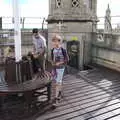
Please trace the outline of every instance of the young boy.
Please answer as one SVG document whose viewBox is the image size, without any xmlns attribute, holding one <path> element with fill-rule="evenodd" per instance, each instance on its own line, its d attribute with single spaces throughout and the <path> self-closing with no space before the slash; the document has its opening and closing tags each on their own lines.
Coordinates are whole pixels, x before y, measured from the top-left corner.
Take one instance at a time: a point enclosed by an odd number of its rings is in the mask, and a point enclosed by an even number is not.
<svg viewBox="0 0 120 120">
<path fill-rule="evenodd" d="M 59 35 L 55 35 L 57 36 L 54 36 L 52 40 L 53 48 L 51 52 L 52 62 L 53 67 L 54 79 L 56 83 L 55 89 L 56 87 L 55 96 L 55 103 L 61 98 L 62 84 L 62 80 L 65 68 L 66 63 L 69 61 L 68 55 L 65 49 L 61 47 L 61 40 L 62 40 L 60 36 Z"/>
</svg>

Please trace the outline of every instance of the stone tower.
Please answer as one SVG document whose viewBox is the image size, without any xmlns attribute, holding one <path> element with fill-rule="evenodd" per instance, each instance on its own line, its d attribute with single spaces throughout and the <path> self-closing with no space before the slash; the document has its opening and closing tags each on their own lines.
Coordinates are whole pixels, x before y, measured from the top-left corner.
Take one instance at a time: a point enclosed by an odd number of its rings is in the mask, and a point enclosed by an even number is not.
<svg viewBox="0 0 120 120">
<path fill-rule="evenodd" d="M 79 41 L 79 63 L 78 65 L 80 69 L 82 69 L 84 64 L 87 64 L 91 62 L 91 48 L 92 32 L 94 32 L 96 31 L 97 13 L 97 0 L 49 0 L 49 9 L 48 24 L 48 49 L 51 49 L 51 42 L 52 36 L 56 33 L 58 33 L 63 37 L 64 41 L 64 46 L 66 46 L 66 43 L 69 41 L 75 41 L 73 40 Z"/>
<path fill-rule="evenodd" d="M 108 8 L 107 8 L 105 17 L 104 28 L 104 32 L 107 33 L 111 33 L 112 32 L 111 19 L 111 11 L 108 3 Z"/>
</svg>

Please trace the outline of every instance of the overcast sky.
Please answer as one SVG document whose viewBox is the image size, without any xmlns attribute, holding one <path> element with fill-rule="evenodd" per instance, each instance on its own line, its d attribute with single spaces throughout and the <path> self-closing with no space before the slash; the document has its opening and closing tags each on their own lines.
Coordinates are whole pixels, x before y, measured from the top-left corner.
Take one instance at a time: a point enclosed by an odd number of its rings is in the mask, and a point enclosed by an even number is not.
<svg viewBox="0 0 120 120">
<path fill-rule="evenodd" d="M 21 16 L 28 17 L 45 17 L 47 18 L 49 12 L 48 9 L 49 9 L 48 6 L 48 1 L 50 0 L 20 0 L 21 4 Z M 113 16 L 120 15 L 120 0 L 98 0 L 97 9 L 97 15 L 100 16 L 105 16 L 105 11 L 109 2 L 111 10 L 111 15 Z M 0 0 L 0 16 L 12 16 L 12 0 Z M 114 20 L 113 20 L 115 23 L 118 22 L 120 23 L 120 18 L 114 18 Z"/>
<path fill-rule="evenodd" d="M 48 1 L 50 0 L 20 0 L 21 4 L 21 12 L 22 16 L 47 16 L 48 14 Z M 107 5 L 109 2 L 112 13 L 112 15 L 119 15 L 120 13 L 120 0 L 98 0 L 98 12 L 97 10 L 98 16 L 103 16 L 105 15 L 105 11 L 107 7 Z M 11 3 L 12 3 L 11 1 L 13 0 L 0 0 L 0 16 L 11 16 L 12 14 Z"/>
</svg>

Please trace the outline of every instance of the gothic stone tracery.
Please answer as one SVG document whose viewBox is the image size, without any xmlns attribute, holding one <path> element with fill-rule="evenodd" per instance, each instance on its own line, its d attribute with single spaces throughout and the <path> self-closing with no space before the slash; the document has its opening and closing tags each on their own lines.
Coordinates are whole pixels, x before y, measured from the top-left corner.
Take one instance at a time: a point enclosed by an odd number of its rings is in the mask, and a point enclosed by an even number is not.
<svg viewBox="0 0 120 120">
<path fill-rule="evenodd" d="M 61 7 L 61 0 L 56 0 L 56 7 L 59 8 Z"/>
<path fill-rule="evenodd" d="M 80 0 L 72 0 L 72 7 L 79 7 L 80 5 Z"/>
</svg>

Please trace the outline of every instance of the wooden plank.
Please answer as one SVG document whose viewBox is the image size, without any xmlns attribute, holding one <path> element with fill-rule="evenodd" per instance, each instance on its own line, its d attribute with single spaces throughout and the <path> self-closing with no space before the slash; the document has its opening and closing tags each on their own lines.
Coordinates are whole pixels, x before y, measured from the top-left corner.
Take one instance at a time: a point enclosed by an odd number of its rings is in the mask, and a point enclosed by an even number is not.
<svg viewBox="0 0 120 120">
<path fill-rule="evenodd" d="M 62 115 L 66 116 L 66 114 L 70 114 L 70 113 L 74 114 L 74 112 L 83 111 L 83 106 L 81 104 L 78 108 L 78 106 L 76 107 L 72 107 L 68 109 L 56 112 L 55 112 L 52 114 L 47 114 L 47 116 L 45 116 L 45 119 L 49 119 L 47 118 L 51 119 L 56 118 L 60 116 L 64 116 Z M 100 101 L 102 102 L 100 103 L 103 103 L 105 99 L 104 99 Z M 91 106 L 95 105 L 94 104 L 94 101 L 93 104 Z M 106 100 L 108 100 L 107 98 Z M 74 103 L 73 102 L 73 104 L 74 104 Z M 97 102 L 97 104 L 98 104 L 98 103 Z M 84 105 L 85 105 L 85 104 L 84 103 Z M 61 105 L 60 104 L 60 106 L 61 106 Z M 80 107 L 82 108 L 79 108 Z M 85 111 L 85 113 L 86 113 L 86 112 Z"/>
<path fill-rule="evenodd" d="M 109 75 L 109 71 L 108 74 L 106 69 L 106 72 L 101 71 L 103 72 L 98 71 L 93 73 L 91 71 L 87 77 L 89 77 L 90 81 L 89 82 L 80 78 L 70 77 L 75 75 L 69 75 L 65 78 L 64 85 L 64 89 L 63 87 L 64 93 L 64 97 L 62 103 L 59 103 L 58 107 L 54 110 L 49 112 L 41 117 L 38 118 L 38 120 L 42 120 L 40 119 L 42 118 L 50 120 L 55 120 L 64 119 L 62 120 L 68 119 L 79 120 L 81 117 L 81 120 L 84 119 L 97 120 L 101 120 L 113 117 L 117 117 L 114 115 L 118 115 L 119 117 L 119 107 L 120 101 L 119 101 L 115 98 L 120 98 L 119 92 L 119 88 L 120 84 L 119 79 L 114 79 L 119 77 L 117 74 L 111 77 L 113 78 L 109 80 Z M 108 84 L 109 81 L 111 82 L 114 81 L 115 83 L 114 85 L 113 82 L 109 89 L 103 89 L 110 86 Z M 103 81 L 105 82 L 97 84 L 101 81 L 101 78 L 105 78 L 108 79 L 108 81 Z M 90 74 L 91 74 L 92 77 L 90 77 Z M 91 79 L 94 78 L 94 80 Z M 95 76 L 98 75 L 97 77 Z M 117 97 L 112 97 L 115 96 Z M 115 111 L 116 113 L 113 112 Z M 73 80 L 74 78 L 74 82 Z"/>
<path fill-rule="evenodd" d="M 120 120 L 120 115 L 116 115 L 118 116 L 114 116 L 110 118 L 105 119 L 107 120 Z"/>
</svg>

